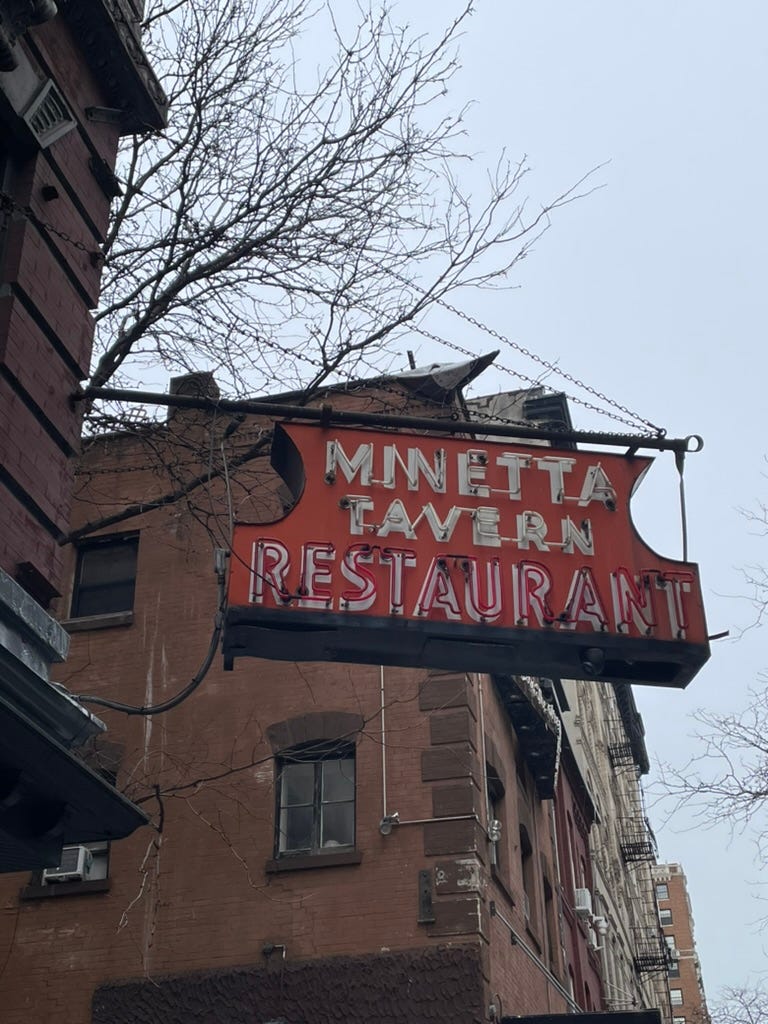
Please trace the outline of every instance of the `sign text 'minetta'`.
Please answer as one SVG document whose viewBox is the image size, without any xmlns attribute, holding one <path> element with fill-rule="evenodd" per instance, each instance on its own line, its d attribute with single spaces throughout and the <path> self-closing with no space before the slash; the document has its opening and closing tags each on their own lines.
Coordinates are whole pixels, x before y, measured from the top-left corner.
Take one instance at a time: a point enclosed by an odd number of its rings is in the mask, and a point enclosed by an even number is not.
<svg viewBox="0 0 768 1024">
<path fill-rule="evenodd" d="M 690 624 L 688 596 L 696 579 L 690 568 L 679 563 L 655 564 L 653 554 L 637 540 L 628 517 L 629 494 L 648 461 L 546 449 L 419 438 L 379 434 L 359 444 L 325 434 L 321 459 L 303 460 L 308 483 L 297 507 L 280 525 L 289 526 L 303 506 L 302 531 L 274 529 L 250 536 L 248 602 L 258 606 L 531 628 L 686 639 Z M 646 560 L 637 564 L 637 547 Z"/>
</svg>

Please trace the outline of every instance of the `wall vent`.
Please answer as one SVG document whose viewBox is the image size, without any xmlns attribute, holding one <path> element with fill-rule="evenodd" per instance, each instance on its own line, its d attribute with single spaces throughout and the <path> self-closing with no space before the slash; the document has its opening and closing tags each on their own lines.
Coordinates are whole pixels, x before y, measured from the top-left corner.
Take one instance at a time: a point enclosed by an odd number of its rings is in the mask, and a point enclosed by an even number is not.
<svg viewBox="0 0 768 1024">
<path fill-rule="evenodd" d="M 46 148 L 75 127 L 75 123 L 64 100 L 53 81 L 49 80 L 43 86 L 24 111 L 23 118 L 42 148 Z"/>
</svg>

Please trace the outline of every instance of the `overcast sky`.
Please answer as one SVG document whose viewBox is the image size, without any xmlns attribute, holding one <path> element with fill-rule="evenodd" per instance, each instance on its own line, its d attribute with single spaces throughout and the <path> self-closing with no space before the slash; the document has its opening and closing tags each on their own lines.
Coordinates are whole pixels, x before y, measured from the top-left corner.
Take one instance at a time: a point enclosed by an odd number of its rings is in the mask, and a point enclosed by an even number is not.
<svg viewBox="0 0 768 1024">
<path fill-rule="evenodd" d="M 705 440 L 704 452 L 688 457 L 686 472 L 691 559 L 700 563 L 711 633 L 743 630 L 753 615 L 739 567 L 768 561 L 765 540 L 737 512 L 766 496 L 765 330 L 767 221 L 766 196 L 766 52 L 768 48 L 768 4 L 761 2 L 567 0 L 522 3 L 479 0 L 461 44 L 463 70 L 452 86 L 453 96 L 476 100 L 468 119 L 469 143 L 478 173 L 504 146 L 512 157 L 527 154 L 532 169 L 526 192 L 542 204 L 600 163 L 600 191 L 560 212 L 517 275 L 518 290 L 461 297 L 462 308 L 677 436 L 699 433 Z M 768 910 L 756 900 L 760 875 L 749 840 L 718 831 L 690 831 L 686 813 L 662 826 L 661 808 L 652 809 L 662 860 L 681 861 L 688 877 L 705 985 L 711 1003 L 721 986 L 740 984 L 765 972 L 768 940 L 752 923 Z M 646 689 L 638 693 L 651 757 L 681 765 L 696 748 L 689 714 L 699 706 L 727 711 L 743 705 L 768 663 L 764 631 L 752 630 L 739 639 L 716 643 L 711 661 L 685 692 Z M 664 555 L 681 557 L 680 531 L 673 457 L 659 456 L 638 497 L 636 514 L 645 540 Z M 397 12 L 425 27 L 446 19 L 459 5 L 423 0 Z M 447 318 L 440 332 L 479 353 L 495 347 L 492 338 Z M 481 392 L 518 386 L 511 378 L 489 371 L 481 378 Z M 414 341 L 418 360 L 454 357 Z M 507 351 L 503 359 L 535 377 L 537 369 Z M 574 406 L 577 427 L 595 423 Z"/>
</svg>

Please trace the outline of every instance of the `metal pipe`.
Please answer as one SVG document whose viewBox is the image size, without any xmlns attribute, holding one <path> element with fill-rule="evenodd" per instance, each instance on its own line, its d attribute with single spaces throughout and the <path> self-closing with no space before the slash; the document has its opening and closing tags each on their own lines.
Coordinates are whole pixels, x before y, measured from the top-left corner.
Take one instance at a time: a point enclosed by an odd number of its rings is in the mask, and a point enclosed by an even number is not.
<svg viewBox="0 0 768 1024">
<path fill-rule="evenodd" d="M 461 815 L 440 817 L 434 817 L 423 819 L 399 820 L 395 823 L 399 826 L 406 825 L 420 825 L 439 822 L 452 821 L 473 820 L 482 827 L 477 815 L 473 813 Z"/>
<path fill-rule="evenodd" d="M 316 421 L 327 427 L 332 424 L 383 427 L 400 427 L 442 433 L 484 434 L 519 440 L 531 439 L 565 443 L 573 442 L 626 447 L 631 454 L 640 449 L 682 452 L 699 452 L 703 446 L 703 439 L 698 434 L 679 439 L 628 434 L 616 434 L 594 431 L 558 431 L 532 427 L 461 420 L 453 415 L 447 420 L 421 416 L 391 415 L 334 409 L 331 405 L 314 408 L 256 400 L 236 400 L 179 395 L 111 388 L 88 387 L 72 396 L 74 401 L 102 400 L 154 405 L 211 412 L 227 412 Z"/>
<path fill-rule="evenodd" d="M 481 735 L 480 740 L 481 744 L 482 768 L 482 774 L 484 790 L 485 824 L 486 835 L 488 836 L 488 830 L 491 819 L 490 797 L 488 792 L 487 761 L 484 721 L 484 708 L 482 683 L 478 680 L 478 689 L 479 723 Z"/>
<path fill-rule="evenodd" d="M 380 707 L 381 729 L 382 782 L 382 818 L 387 818 L 387 797 L 386 774 L 386 751 L 385 728 L 385 701 L 384 678 L 384 665 L 380 666 Z"/>
<path fill-rule="evenodd" d="M 496 907 L 495 902 L 491 901 L 491 916 L 497 917 L 507 928 L 515 944 L 519 946 L 526 955 L 545 976 L 550 983 L 565 1000 L 571 1010 L 576 1013 L 584 1012 L 578 1004 L 540 958 L 527 944 L 511 924 Z"/>
</svg>

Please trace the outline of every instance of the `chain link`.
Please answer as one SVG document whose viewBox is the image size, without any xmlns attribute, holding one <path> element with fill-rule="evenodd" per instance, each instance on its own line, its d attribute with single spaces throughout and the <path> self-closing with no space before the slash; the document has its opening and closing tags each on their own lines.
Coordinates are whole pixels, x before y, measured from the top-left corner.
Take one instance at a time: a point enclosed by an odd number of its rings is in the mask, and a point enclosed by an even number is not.
<svg viewBox="0 0 768 1024">
<path fill-rule="evenodd" d="M 0 190 L 0 211 L 11 213 L 19 213 L 38 227 L 44 229 L 85 254 L 91 259 L 100 258 L 102 254 L 98 249 L 89 249 L 85 244 L 41 219 L 29 206 L 22 206 L 6 192 Z"/>
<path fill-rule="evenodd" d="M 656 436 L 664 437 L 667 431 L 624 406 L 550 362 L 480 321 L 472 315 L 465 313 L 442 298 L 437 298 L 435 302 L 463 320 L 540 365 L 547 370 L 561 377 L 621 413 L 632 418 L 629 420 L 569 395 L 568 397 L 589 409 L 603 414 L 637 428 L 638 424 L 648 427 Z M 499 367 L 526 380 L 532 380 L 504 367 Z M 452 347 L 469 355 L 473 354 L 454 345 Z"/>
<path fill-rule="evenodd" d="M 568 400 L 578 404 L 588 410 L 621 423 L 635 430 L 639 429 L 637 419 L 629 419 L 617 413 L 611 412 L 577 396 L 565 393 Z M 414 327 L 416 332 L 463 355 L 476 358 L 476 354 L 456 343 L 447 340 L 419 327 Z M 502 364 L 494 362 L 493 366 L 509 375 L 519 379 L 534 387 L 542 387 L 541 379 L 536 379 Z M 508 421 L 512 425 L 524 425 L 523 421 Z M 658 436 L 663 436 L 667 432 L 655 429 Z M 496 417 L 489 417 L 489 419 L 496 419 Z M 638 433 L 638 437 L 643 435 Z"/>
<path fill-rule="evenodd" d="M 612 412 L 569 393 L 566 397 L 590 411 L 603 415 L 636 429 L 641 425 L 651 431 L 655 436 L 664 437 L 667 430 L 658 426 L 586 383 L 471 315 L 459 309 L 444 299 L 436 297 L 436 303 L 459 318 L 552 373 L 560 377 L 616 411 Z M 7 193 L 0 189 L 0 213 L 18 212 L 34 223 L 85 254 L 93 261 L 101 257 L 101 251 L 90 249 L 83 243 L 39 218 L 29 206 L 22 206 Z M 416 332 L 465 356 L 476 357 L 475 353 L 453 342 L 448 341 L 422 328 L 413 326 Z M 498 369 L 535 386 L 539 386 L 540 382 L 516 370 L 497 363 Z M 301 360 L 320 367 L 322 362 L 302 354 Z M 266 342 L 269 346 L 285 353 L 285 349 L 276 342 Z M 406 283 L 406 279 L 396 273 L 394 276 Z"/>
</svg>

